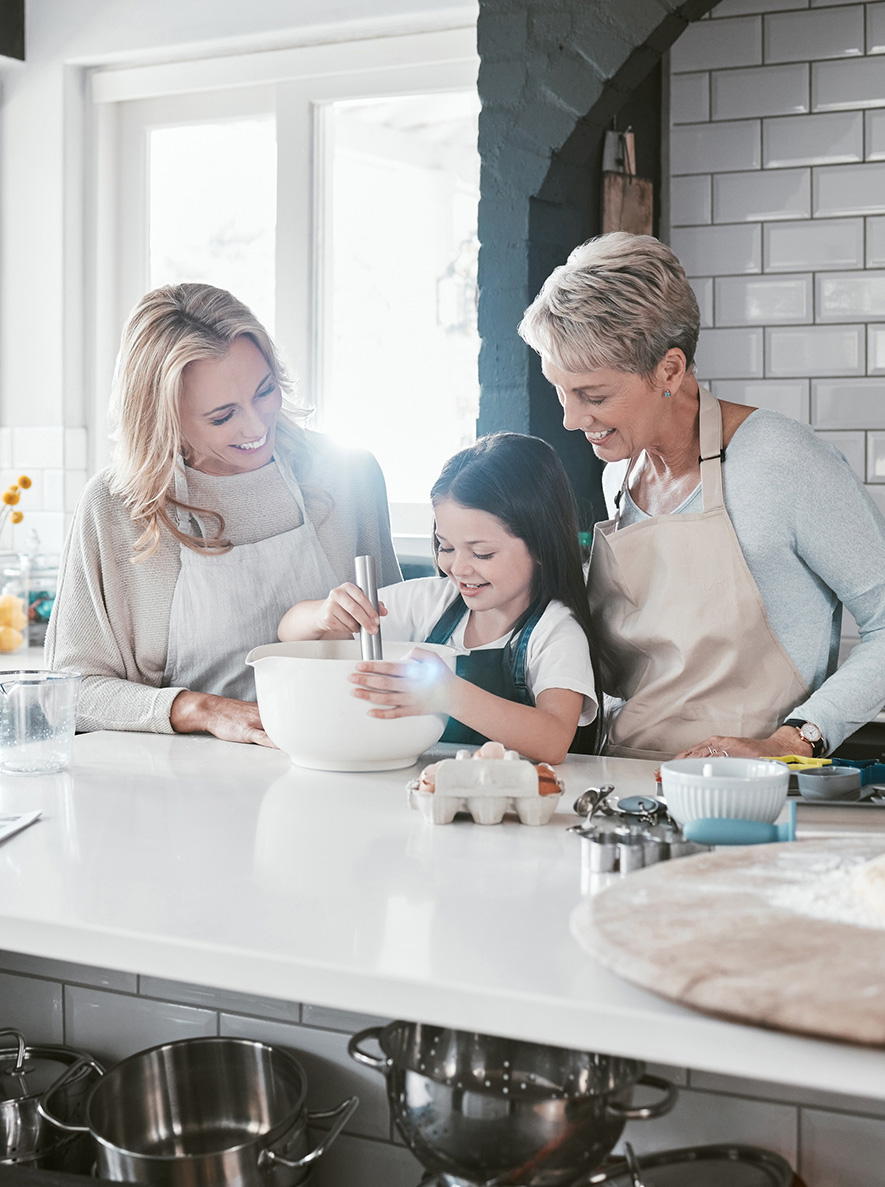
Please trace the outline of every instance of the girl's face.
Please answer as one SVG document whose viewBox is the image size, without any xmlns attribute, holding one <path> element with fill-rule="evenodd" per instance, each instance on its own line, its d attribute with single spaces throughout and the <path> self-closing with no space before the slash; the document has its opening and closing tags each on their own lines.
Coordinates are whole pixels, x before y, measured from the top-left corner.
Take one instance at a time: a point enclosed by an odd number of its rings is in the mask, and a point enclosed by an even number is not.
<svg viewBox="0 0 885 1187">
<path fill-rule="evenodd" d="M 493 610 L 503 614 L 512 625 L 529 606 L 536 564 L 524 541 L 512 535 L 498 518 L 486 512 L 465 507 L 451 499 L 445 498 L 434 504 L 437 538 L 439 542 L 438 561 L 440 569 L 454 582 L 469 608 L 477 612 Z"/>
<path fill-rule="evenodd" d="M 185 458 L 190 466 L 208 474 L 223 476 L 247 472 L 262 467 L 272 459 L 276 425 L 282 401 L 280 389 L 263 355 L 250 337 L 236 338 L 224 356 L 191 362 L 185 367 L 180 408 L 181 428 Z"/>
</svg>

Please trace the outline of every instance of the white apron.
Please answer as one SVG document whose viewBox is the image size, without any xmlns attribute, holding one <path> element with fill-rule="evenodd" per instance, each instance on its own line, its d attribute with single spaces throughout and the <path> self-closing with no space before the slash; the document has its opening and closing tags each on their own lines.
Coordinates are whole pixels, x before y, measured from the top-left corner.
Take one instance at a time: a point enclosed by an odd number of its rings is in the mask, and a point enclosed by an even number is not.
<svg viewBox="0 0 885 1187">
<path fill-rule="evenodd" d="M 205 555 L 180 545 L 181 570 L 174 591 L 170 620 L 168 649 L 163 685 L 190 689 L 248 701 L 255 701 L 254 671 L 243 662 L 252 647 L 277 640 L 278 621 L 296 600 L 324 598 L 339 581 L 308 518 L 301 489 L 289 466 L 277 457 L 278 468 L 302 513 L 302 525 L 257 543 L 238 545 L 222 555 Z M 189 502 L 184 465 L 177 466 L 174 490 L 177 501 Z M 191 513 L 176 507 L 178 526 L 185 530 L 188 519 L 194 519 L 204 536 L 208 529 Z"/>
<path fill-rule="evenodd" d="M 664 760 L 714 734 L 767 738 L 808 694 L 808 689 L 774 632 L 724 505 L 721 468 L 722 424 L 718 401 L 701 387 L 699 421 L 703 512 L 657 515 L 617 530 L 618 517 L 596 525 L 588 579 L 588 595 L 598 648 L 602 688 L 625 702 L 612 716 L 607 755 Z M 623 497 L 635 459 L 631 459 L 621 492 Z"/>
</svg>

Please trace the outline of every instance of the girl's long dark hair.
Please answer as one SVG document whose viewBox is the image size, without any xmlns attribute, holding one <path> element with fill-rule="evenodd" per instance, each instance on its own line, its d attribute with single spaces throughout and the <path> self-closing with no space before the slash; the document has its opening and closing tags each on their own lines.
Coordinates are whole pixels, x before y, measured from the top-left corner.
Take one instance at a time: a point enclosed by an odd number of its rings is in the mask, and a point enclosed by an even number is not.
<svg viewBox="0 0 885 1187">
<path fill-rule="evenodd" d="M 550 445 L 538 437 L 502 431 L 482 437 L 475 444 L 450 457 L 431 490 L 431 503 L 448 498 L 465 507 L 485 512 L 498 518 L 513 536 L 523 540 L 536 563 L 530 600 L 545 606 L 552 598 L 561 601 L 571 612 L 584 631 L 593 658 L 594 644 L 578 535 L 577 506 L 563 463 Z M 596 745 L 598 749 L 603 704 L 597 686 L 597 716 Z M 434 553 L 438 553 L 438 540 L 434 531 Z"/>
</svg>

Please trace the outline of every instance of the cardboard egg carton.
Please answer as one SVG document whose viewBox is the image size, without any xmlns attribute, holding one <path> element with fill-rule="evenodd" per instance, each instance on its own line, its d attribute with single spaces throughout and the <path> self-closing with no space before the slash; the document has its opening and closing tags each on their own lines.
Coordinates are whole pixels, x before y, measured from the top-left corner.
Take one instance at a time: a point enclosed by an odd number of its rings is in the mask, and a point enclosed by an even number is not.
<svg viewBox="0 0 885 1187">
<path fill-rule="evenodd" d="M 548 764 L 541 764 L 541 774 L 537 766 L 523 759 L 514 751 L 496 750 L 487 758 L 488 749 L 500 744 L 488 743 L 474 754 L 464 749 L 453 759 L 446 759 L 425 769 L 420 778 L 408 785 L 409 805 L 420 811 L 426 820 L 435 824 L 450 824 L 458 812 L 467 812 L 477 824 L 498 824 L 508 812 L 515 813 L 521 823 L 536 826 L 546 824 L 554 813 L 563 791 L 562 785 Z M 557 791 L 548 790 L 552 782 Z"/>
</svg>

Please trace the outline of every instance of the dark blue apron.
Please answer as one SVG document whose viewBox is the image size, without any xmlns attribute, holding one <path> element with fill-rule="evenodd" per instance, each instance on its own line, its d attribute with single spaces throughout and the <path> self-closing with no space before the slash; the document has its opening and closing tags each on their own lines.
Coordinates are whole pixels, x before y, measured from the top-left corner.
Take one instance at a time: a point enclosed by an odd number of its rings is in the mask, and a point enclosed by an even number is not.
<svg viewBox="0 0 885 1187">
<path fill-rule="evenodd" d="M 456 675 L 492 694 L 513 702 L 533 706 L 534 702 L 526 682 L 526 658 L 530 635 L 546 608 L 534 602 L 517 622 L 507 644 L 501 648 L 475 650 L 456 658 Z M 434 644 L 447 644 L 462 618 L 470 611 L 460 595 L 446 609 L 425 641 Z M 480 745 L 490 739 L 450 717 L 441 741 L 473 745 Z"/>
</svg>

